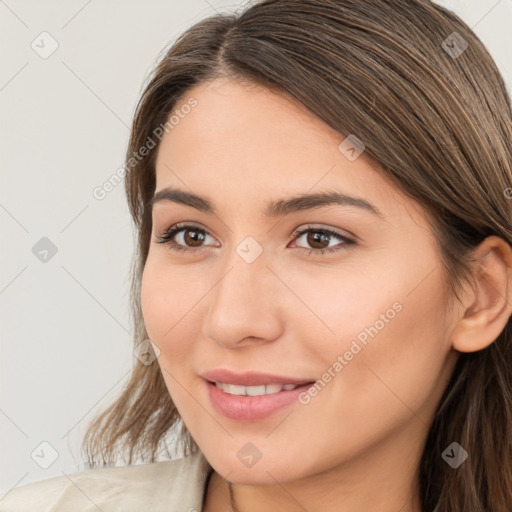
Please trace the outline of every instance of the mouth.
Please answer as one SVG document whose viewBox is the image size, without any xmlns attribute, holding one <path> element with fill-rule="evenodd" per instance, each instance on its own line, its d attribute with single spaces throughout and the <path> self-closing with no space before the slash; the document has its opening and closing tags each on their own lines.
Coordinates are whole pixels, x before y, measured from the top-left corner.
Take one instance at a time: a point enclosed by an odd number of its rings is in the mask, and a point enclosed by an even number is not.
<svg viewBox="0 0 512 512">
<path fill-rule="evenodd" d="M 299 384 L 287 383 L 289 384 L 272 383 L 263 385 L 247 386 L 229 383 L 214 381 L 208 381 L 219 389 L 228 394 L 238 396 L 256 396 L 271 395 L 285 391 L 291 391 L 303 386 L 313 385 L 314 381 L 306 382 Z"/>
<path fill-rule="evenodd" d="M 269 417 L 299 401 L 299 396 L 310 388 L 316 381 L 294 384 L 286 384 L 272 383 L 263 385 L 251 386 L 204 380 L 207 395 L 214 410 L 230 420 L 250 422 L 260 421 Z"/>
<path fill-rule="evenodd" d="M 242 386 L 248 388 L 257 388 L 263 386 L 270 385 L 272 390 L 277 389 L 275 385 L 290 386 L 303 385 L 314 381 L 317 379 L 299 378 L 289 376 L 250 371 L 242 373 L 237 373 L 226 368 L 220 368 L 208 371 L 200 375 L 204 379 L 212 383 L 216 383 L 227 386 Z"/>
</svg>

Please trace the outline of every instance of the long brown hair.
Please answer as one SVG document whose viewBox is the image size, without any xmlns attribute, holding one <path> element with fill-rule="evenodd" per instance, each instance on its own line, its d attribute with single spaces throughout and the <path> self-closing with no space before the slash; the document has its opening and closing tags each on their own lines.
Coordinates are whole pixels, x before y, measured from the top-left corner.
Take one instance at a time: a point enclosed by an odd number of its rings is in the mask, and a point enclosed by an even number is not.
<svg viewBox="0 0 512 512">
<path fill-rule="evenodd" d="M 164 126 L 179 99 L 185 98 L 191 86 L 222 76 L 247 80 L 290 94 L 331 127 L 346 135 L 354 134 L 364 143 L 366 154 L 378 163 L 399 189 L 426 209 L 440 252 L 447 285 L 458 299 L 461 285 L 471 273 L 469 252 L 489 235 L 497 235 L 512 245 L 512 116 L 510 99 L 501 75 L 485 47 L 468 26 L 452 12 L 426 0 L 268 0 L 254 3 L 238 13 L 217 14 L 196 24 L 182 34 L 155 66 L 137 106 L 126 156 L 126 194 L 138 237 L 131 293 L 135 346 L 147 338 L 140 306 L 140 282 L 149 247 L 152 220 L 148 203 L 155 190 L 155 158 L 158 145 L 158 127 Z M 426 512 L 486 511 L 503 512 L 512 510 L 512 327 L 510 318 L 500 335 L 489 347 L 474 353 L 461 353 L 432 423 L 419 467 L 422 509 Z M 83 442 L 88 467 L 113 463 L 120 457 L 154 463 L 162 448 L 170 455 L 166 434 L 177 429 L 185 454 L 198 450 L 169 395 L 157 363 L 146 365 L 136 359 L 131 378 L 119 398 L 90 424 Z M 469 453 L 469 458 L 454 471 L 440 455 L 455 440 Z M 143 159 L 133 158 L 150 137 L 157 144 Z"/>
</svg>

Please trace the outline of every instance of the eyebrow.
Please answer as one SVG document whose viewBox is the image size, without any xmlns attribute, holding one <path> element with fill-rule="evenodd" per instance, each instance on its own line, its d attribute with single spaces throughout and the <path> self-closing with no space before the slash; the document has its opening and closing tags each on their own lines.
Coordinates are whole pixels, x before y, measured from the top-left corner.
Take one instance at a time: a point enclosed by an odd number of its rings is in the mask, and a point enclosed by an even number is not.
<svg viewBox="0 0 512 512">
<path fill-rule="evenodd" d="M 382 218 L 383 216 L 377 207 L 364 199 L 347 195 L 339 192 L 331 191 L 311 194 L 305 194 L 289 198 L 283 199 L 269 203 L 264 211 L 265 216 L 270 217 L 274 217 L 300 211 L 307 210 L 333 205 L 338 205 L 354 207 L 362 209 Z M 202 212 L 210 214 L 217 214 L 216 210 L 212 203 L 206 198 L 199 195 L 172 187 L 166 187 L 155 193 L 147 205 L 151 210 L 155 204 L 167 201 L 174 202 L 194 208 Z"/>
</svg>

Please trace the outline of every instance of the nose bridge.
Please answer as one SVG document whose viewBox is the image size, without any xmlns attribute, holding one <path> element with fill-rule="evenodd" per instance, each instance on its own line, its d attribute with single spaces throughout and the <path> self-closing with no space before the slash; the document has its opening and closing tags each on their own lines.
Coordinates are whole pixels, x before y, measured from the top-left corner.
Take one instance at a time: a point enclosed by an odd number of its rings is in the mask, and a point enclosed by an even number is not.
<svg viewBox="0 0 512 512">
<path fill-rule="evenodd" d="M 278 281 L 267 266 L 268 260 L 262 246 L 252 237 L 245 237 L 225 259 L 219 277 L 210 293 L 208 312 L 203 325 L 205 335 L 214 339 L 217 343 L 232 347 L 246 338 L 272 339 L 279 336 L 280 316 L 278 296 Z"/>
<path fill-rule="evenodd" d="M 247 300 L 241 302 L 248 305 L 255 302 L 254 300 L 249 300 L 257 291 L 261 291 L 270 285 L 269 280 L 271 273 L 267 266 L 270 263 L 268 251 L 264 251 L 263 244 L 259 242 L 252 236 L 246 236 L 238 244 L 234 244 L 228 255 L 224 255 L 223 272 L 223 276 L 216 288 L 217 299 L 223 299 L 221 296 L 245 298 Z M 256 299 L 261 295 L 257 294 Z"/>
</svg>

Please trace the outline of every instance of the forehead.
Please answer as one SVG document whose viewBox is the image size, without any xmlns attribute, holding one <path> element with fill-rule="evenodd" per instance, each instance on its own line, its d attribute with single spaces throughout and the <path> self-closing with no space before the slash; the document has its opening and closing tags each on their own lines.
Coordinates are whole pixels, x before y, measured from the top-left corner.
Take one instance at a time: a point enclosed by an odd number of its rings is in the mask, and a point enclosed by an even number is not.
<svg viewBox="0 0 512 512">
<path fill-rule="evenodd" d="M 163 137 L 158 150 L 156 165 L 157 191 L 169 185 L 191 188 L 197 193 L 213 197 L 222 192 L 222 199 L 262 197 L 265 201 L 274 194 L 279 197 L 288 194 L 334 190 L 361 196 L 378 205 L 380 210 L 391 215 L 389 203 L 393 203 L 393 208 L 415 206 L 385 176 L 379 165 L 363 153 L 352 162 L 340 148 L 341 143 L 346 144 L 346 136 L 333 129 L 287 94 L 273 91 L 253 83 L 232 81 L 224 78 L 200 84 L 188 90 L 176 105 L 173 112 L 181 114 L 174 118 L 179 120 Z M 184 108 L 192 99 L 195 103 L 194 108 Z"/>
<path fill-rule="evenodd" d="M 288 162 L 290 158 L 308 157 L 309 165 L 315 161 L 320 165 L 324 159 L 318 162 L 319 152 L 333 154 L 337 149 L 339 142 L 343 137 L 311 113 L 302 105 L 284 93 L 278 93 L 252 83 L 231 81 L 227 79 L 217 79 L 189 89 L 176 105 L 174 110 L 179 113 L 191 98 L 195 98 L 196 106 L 180 118 L 170 131 L 164 135 L 159 153 L 165 152 L 172 153 L 180 159 L 184 157 L 190 162 L 203 160 L 208 150 L 208 158 L 220 162 L 225 160 L 253 162 L 260 165 L 274 165 L 284 156 Z"/>
</svg>

